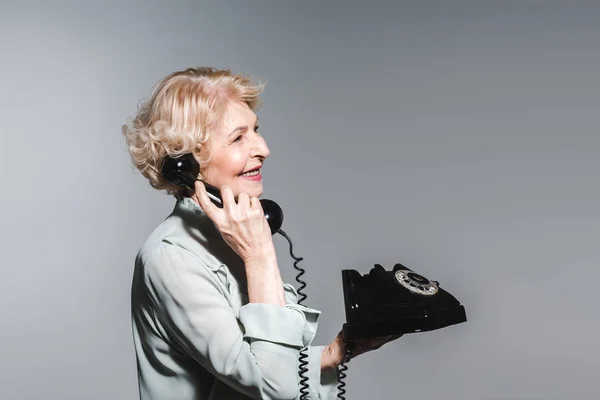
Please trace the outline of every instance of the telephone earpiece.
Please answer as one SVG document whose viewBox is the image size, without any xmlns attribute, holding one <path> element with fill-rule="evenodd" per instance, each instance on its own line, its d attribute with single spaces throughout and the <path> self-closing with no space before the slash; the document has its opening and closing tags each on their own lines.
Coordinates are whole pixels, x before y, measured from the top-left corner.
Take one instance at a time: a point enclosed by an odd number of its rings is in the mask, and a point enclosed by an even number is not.
<svg viewBox="0 0 600 400">
<path fill-rule="evenodd" d="M 165 157 L 162 169 L 162 173 L 166 180 L 175 185 L 182 186 L 194 191 L 195 183 L 200 171 L 200 167 L 198 162 L 191 153 L 188 153 L 176 158 L 168 156 Z M 274 201 L 267 199 L 261 199 L 260 202 L 264 213 L 273 234 L 277 233 L 281 228 L 283 221 L 283 212 L 280 206 Z M 202 181 L 212 202 L 219 207 L 223 207 L 222 199 L 219 190 L 215 187 Z"/>
</svg>

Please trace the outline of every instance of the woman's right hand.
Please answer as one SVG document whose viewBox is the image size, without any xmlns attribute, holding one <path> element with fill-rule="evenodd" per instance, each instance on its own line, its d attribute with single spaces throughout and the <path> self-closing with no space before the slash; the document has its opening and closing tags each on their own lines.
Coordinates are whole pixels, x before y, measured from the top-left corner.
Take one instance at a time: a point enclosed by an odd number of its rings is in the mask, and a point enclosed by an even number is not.
<svg viewBox="0 0 600 400">
<path fill-rule="evenodd" d="M 341 365 L 344 360 L 346 346 L 344 340 L 343 330 L 340 330 L 337 336 L 330 344 L 326 346 L 322 354 L 321 363 L 321 368 L 324 369 L 336 368 Z M 370 338 L 366 338 L 352 341 L 352 350 L 351 357 L 352 359 L 362 354 L 376 350 L 383 346 L 385 344 L 398 339 L 404 335 L 402 334 L 396 334 L 398 335 L 393 335 Z"/>
<path fill-rule="evenodd" d="M 244 191 L 238 195 L 238 200 L 236 204 L 231 187 L 225 185 L 221 187 L 220 192 L 223 202 L 223 209 L 213 204 L 207 194 L 204 184 L 200 181 L 196 181 L 195 186 L 196 197 L 200 206 L 217 227 L 226 243 L 240 256 L 245 263 L 249 263 L 255 260 L 260 260 L 273 255 L 275 251 L 271 231 L 258 198 L 254 197 L 250 198 Z"/>
</svg>

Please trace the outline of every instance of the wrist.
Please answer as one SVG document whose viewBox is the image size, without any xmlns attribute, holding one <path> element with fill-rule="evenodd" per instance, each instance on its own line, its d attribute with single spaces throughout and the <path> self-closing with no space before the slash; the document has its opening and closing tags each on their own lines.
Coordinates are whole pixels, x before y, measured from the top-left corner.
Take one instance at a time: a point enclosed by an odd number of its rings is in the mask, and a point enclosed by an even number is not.
<svg viewBox="0 0 600 400">
<path fill-rule="evenodd" d="M 273 246 L 269 246 L 248 254 L 243 257 L 244 264 L 251 267 L 256 266 L 271 266 L 277 264 L 276 258 L 276 254 L 275 250 Z"/>
<path fill-rule="evenodd" d="M 286 303 L 286 300 L 283 288 L 283 284 L 275 255 L 264 254 L 259 257 L 249 258 L 245 260 L 245 269 L 248 285 L 249 302 L 254 303 L 267 303 L 276 304 L 283 307 Z"/>
<path fill-rule="evenodd" d="M 332 344 L 325 346 L 321 355 L 321 369 L 324 370 L 334 369 L 340 366 L 342 360 L 335 356 L 335 348 L 333 342 Z"/>
<path fill-rule="evenodd" d="M 326 345 L 328 346 L 325 346 L 321 354 L 321 370 L 327 370 L 332 368 L 332 364 L 330 360 L 331 359 L 330 352 L 330 345 Z"/>
</svg>

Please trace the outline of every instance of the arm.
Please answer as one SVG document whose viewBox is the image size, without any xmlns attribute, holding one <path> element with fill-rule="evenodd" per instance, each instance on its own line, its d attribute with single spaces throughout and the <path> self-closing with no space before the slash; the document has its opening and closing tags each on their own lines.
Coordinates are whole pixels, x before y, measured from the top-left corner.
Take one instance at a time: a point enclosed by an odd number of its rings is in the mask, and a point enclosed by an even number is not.
<svg viewBox="0 0 600 400">
<path fill-rule="evenodd" d="M 298 362 L 300 350 L 311 343 L 315 335 L 320 312 L 295 304 L 281 305 L 257 302 L 244 305 L 239 309 L 239 323 L 234 310 L 230 306 L 214 273 L 203 265 L 201 260 L 182 248 L 164 243 L 146 261 L 146 281 L 157 308 L 157 315 L 165 330 L 168 339 L 176 348 L 192 358 L 226 384 L 254 399 L 296 399 L 298 394 Z"/>
<path fill-rule="evenodd" d="M 261 303 L 274 304 L 278 306 L 284 306 L 286 303 L 283 284 L 277 262 L 275 250 L 272 247 L 271 251 L 264 253 L 258 258 L 252 259 L 245 262 L 245 268 L 248 284 L 249 303 Z"/>
</svg>

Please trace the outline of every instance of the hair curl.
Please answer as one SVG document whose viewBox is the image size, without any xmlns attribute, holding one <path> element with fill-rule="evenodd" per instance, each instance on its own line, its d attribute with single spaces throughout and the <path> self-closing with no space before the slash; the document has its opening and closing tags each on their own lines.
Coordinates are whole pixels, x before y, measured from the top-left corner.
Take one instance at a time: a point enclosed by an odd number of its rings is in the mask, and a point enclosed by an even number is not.
<svg viewBox="0 0 600 400">
<path fill-rule="evenodd" d="M 220 128 L 223 115 L 230 101 L 243 101 L 254 111 L 261 105 L 259 97 L 264 88 L 264 84 L 252 84 L 249 78 L 243 75 L 234 74 L 228 69 L 218 69 L 211 67 L 196 67 L 175 72 L 160 80 L 153 90 L 149 99 L 140 105 L 137 114 L 129 119 L 122 129 L 133 165 L 137 168 L 155 189 L 164 190 L 169 194 L 179 196 L 186 193 L 185 189 L 167 182 L 162 175 L 161 170 L 165 156 L 177 157 L 187 153 L 192 153 L 202 166 L 210 160 L 208 145 L 211 133 Z"/>
</svg>

